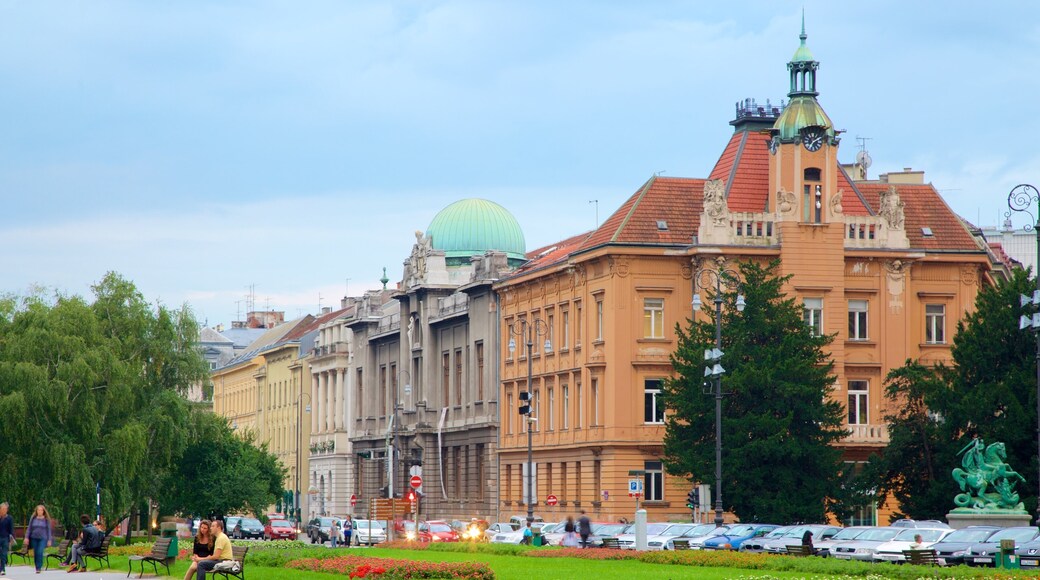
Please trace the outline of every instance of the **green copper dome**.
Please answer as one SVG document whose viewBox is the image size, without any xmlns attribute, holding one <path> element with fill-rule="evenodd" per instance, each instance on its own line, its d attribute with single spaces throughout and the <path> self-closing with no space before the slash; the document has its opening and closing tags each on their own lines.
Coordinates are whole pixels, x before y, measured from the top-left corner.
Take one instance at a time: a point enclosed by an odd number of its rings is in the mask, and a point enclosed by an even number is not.
<svg viewBox="0 0 1040 580">
<path fill-rule="evenodd" d="M 815 60 L 811 52 L 806 44 L 807 36 L 805 29 L 805 21 L 804 10 L 803 8 L 802 19 L 802 27 L 800 37 L 800 45 L 794 54 L 791 60 L 792 63 L 805 62 L 810 62 Z"/>
<path fill-rule="evenodd" d="M 493 202 L 482 199 L 465 199 L 453 203 L 442 210 L 434 217 L 427 231 L 434 249 L 444 251 L 448 263 L 452 265 L 469 264 L 469 257 L 482 255 L 489 250 L 498 250 L 506 253 L 510 263 L 515 264 L 525 260 L 525 239 L 518 222 L 505 208 Z"/>
<path fill-rule="evenodd" d="M 799 139 L 803 128 L 815 126 L 824 128 L 828 136 L 833 137 L 834 133 L 833 124 L 817 100 L 811 96 L 800 96 L 792 98 L 773 126 L 773 130 L 778 134 L 781 140 L 786 141 Z"/>
</svg>

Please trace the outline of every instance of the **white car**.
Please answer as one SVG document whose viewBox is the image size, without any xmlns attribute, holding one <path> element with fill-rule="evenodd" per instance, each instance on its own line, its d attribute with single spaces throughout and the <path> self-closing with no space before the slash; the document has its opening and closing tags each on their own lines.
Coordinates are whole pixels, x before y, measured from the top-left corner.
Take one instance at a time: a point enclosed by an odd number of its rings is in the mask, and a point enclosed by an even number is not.
<svg viewBox="0 0 1040 580">
<path fill-rule="evenodd" d="M 668 541 L 680 536 L 682 536 L 692 531 L 698 527 L 698 524 L 676 524 L 668 527 L 663 533 L 656 535 L 650 535 L 648 532 L 647 543 L 647 549 L 653 551 L 664 550 Z"/>
<path fill-rule="evenodd" d="M 949 529 L 937 529 L 905 528 L 889 541 L 878 545 L 873 557 L 874 562 L 889 562 L 894 563 L 907 561 L 902 551 L 914 549 L 926 549 L 938 542 L 955 530 Z M 921 542 L 915 540 L 916 535 L 921 535 Z"/>
<path fill-rule="evenodd" d="M 618 544 L 621 549 L 628 550 L 633 550 L 636 548 L 635 544 L 636 540 L 635 527 L 627 533 L 623 534 L 617 536 Z M 667 529 L 676 524 L 660 523 L 648 523 L 646 527 L 647 533 L 647 537 L 654 536 L 658 536 L 664 533 Z"/>
<path fill-rule="evenodd" d="M 718 527 L 713 524 L 702 524 L 697 526 L 692 530 L 684 535 L 671 538 L 664 543 L 663 550 L 675 550 L 673 541 L 678 540 L 687 541 L 689 550 L 701 550 L 705 541 L 728 531 L 731 526 L 725 525 Z"/>
<path fill-rule="evenodd" d="M 504 532 L 495 535 L 491 541 L 492 543 L 519 544 L 522 542 L 523 538 L 524 527 L 517 530 Z M 556 526 L 558 523 L 551 523 L 547 524 L 537 522 L 533 524 L 532 532 L 540 532 L 543 527 Z"/>
<path fill-rule="evenodd" d="M 501 522 L 492 524 L 486 529 L 484 533 L 488 541 L 492 541 L 496 534 L 502 533 L 516 531 L 517 527 L 508 522 Z"/>
<path fill-rule="evenodd" d="M 353 519 L 353 535 L 352 540 L 355 544 L 360 545 L 378 544 L 386 541 L 387 536 L 383 521 L 371 520 Z"/>
</svg>

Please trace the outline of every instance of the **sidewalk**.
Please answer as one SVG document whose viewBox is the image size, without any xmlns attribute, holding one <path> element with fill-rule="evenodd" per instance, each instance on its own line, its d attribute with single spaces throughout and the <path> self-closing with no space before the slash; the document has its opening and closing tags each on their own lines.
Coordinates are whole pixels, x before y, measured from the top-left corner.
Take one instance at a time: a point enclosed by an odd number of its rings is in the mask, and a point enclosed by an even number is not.
<svg viewBox="0 0 1040 580">
<path fill-rule="evenodd" d="M 37 579 L 49 579 L 64 578 L 82 580 L 123 580 L 127 578 L 126 572 L 120 572 L 116 570 L 108 570 L 104 572 L 99 572 L 92 570 L 86 573 L 78 573 L 68 574 L 65 568 L 53 567 L 36 575 L 34 565 L 10 565 L 6 567 L 7 575 L 1 578 L 10 578 L 22 580 Z M 146 574 L 146 577 L 155 578 L 154 574 Z M 133 578 L 137 577 L 136 569 Z"/>
</svg>

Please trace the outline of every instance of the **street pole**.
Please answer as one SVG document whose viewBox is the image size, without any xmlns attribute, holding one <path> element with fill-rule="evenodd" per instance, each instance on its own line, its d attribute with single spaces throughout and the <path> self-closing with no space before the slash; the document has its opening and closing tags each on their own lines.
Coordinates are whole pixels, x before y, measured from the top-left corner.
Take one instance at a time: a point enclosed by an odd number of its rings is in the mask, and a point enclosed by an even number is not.
<svg viewBox="0 0 1040 580">
<path fill-rule="evenodd" d="M 528 528 L 532 527 L 534 520 L 533 495 L 533 424 L 529 415 L 526 417 L 527 423 L 527 451 L 528 459 L 527 478 L 528 482 L 527 487 L 527 518 Z M 527 364 L 528 369 L 527 384 L 527 392 L 532 394 L 533 359 L 532 355 L 533 351 L 533 339 L 531 326 L 528 326 L 525 319 L 522 326 L 526 332 Z"/>
<path fill-rule="evenodd" d="M 723 526 L 722 471 L 722 399 L 721 374 L 715 378 L 715 446 L 716 462 L 715 475 L 716 483 L 714 507 L 715 511 L 714 522 L 717 528 Z M 722 315 L 721 274 L 716 274 L 716 291 L 714 300 L 716 308 L 715 324 L 716 322 L 715 343 L 716 349 L 721 350 Z"/>
<path fill-rule="evenodd" d="M 1012 212 L 1018 212 L 1025 213 L 1032 221 L 1026 225 L 1026 229 L 1032 228 L 1036 237 L 1036 247 L 1037 253 L 1035 262 L 1037 266 L 1033 272 L 1036 282 L 1036 291 L 1040 294 L 1040 239 L 1040 193 L 1037 188 L 1029 184 L 1020 184 L 1013 188 L 1009 194 L 1008 199 L 1009 211 L 1005 214 L 1010 225 L 1010 216 Z M 1030 329 L 1034 332 L 1036 343 L 1037 415 L 1037 449 L 1040 454 L 1040 328 L 1034 326 Z M 1036 514 L 1036 523 L 1040 526 L 1040 462 L 1038 462 L 1038 492 Z M 1037 207 L 1036 216 L 1030 210 L 1035 203 Z M 1040 304 L 1034 303 L 1034 307 L 1040 308 Z"/>
</svg>

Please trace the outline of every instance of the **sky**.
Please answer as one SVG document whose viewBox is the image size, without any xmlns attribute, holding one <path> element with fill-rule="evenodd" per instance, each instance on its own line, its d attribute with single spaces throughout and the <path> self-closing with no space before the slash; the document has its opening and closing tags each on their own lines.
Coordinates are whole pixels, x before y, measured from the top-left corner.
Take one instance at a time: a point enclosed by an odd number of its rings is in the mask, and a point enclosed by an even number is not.
<svg viewBox="0 0 1040 580">
<path fill-rule="evenodd" d="M 257 309 L 276 309 L 292 319 L 379 285 L 384 266 L 393 286 L 419 230 L 425 230 L 438 211 L 460 198 L 479 197 L 500 203 L 518 219 L 530 250 L 593 228 L 653 175 L 706 178 L 728 141 L 737 100 L 786 99 L 786 64 L 797 47 L 803 6 L 809 46 L 819 63 L 819 100 L 843 136 L 839 159 L 852 162 L 862 136 L 873 159 L 870 176 L 911 166 L 937 187 L 954 210 L 979 226 L 1000 224 L 1013 185 L 1040 182 L 1040 3 L 763 1 L 720 2 L 272 1 L 179 2 L 0 0 L 0 281 L 0 293 L 23 295 L 34 290 L 90 296 L 90 286 L 112 270 L 133 281 L 149 301 L 173 307 L 189 304 L 201 322 L 214 325 L 243 318 L 250 291 Z"/>
</svg>

